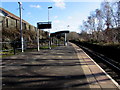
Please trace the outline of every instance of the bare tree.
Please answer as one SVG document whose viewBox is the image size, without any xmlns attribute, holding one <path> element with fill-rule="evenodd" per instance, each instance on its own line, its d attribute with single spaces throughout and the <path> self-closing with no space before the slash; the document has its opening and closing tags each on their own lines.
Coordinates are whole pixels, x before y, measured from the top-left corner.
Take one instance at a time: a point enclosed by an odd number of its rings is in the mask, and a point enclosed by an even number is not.
<svg viewBox="0 0 120 90">
<path fill-rule="evenodd" d="M 112 24 L 115 26 L 113 27 L 118 27 L 118 16 L 117 11 L 118 13 L 117 7 L 118 9 L 117 2 L 113 2 L 111 5 L 111 9 L 112 7 L 111 11 L 112 19 Z"/>
<path fill-rule="evenodd" d="M 102 2 L 101 5 L 101 9 L 104 21 L 106 26 L 107 26 L 107 30 L 111 27 L 109 26 L 113 27 L 112 24 L 112 14 L 111 10 L 112 12 L 111 8 L 110 3 L 105 1 L 106 2 Z"/>
<path fill-rule="evenodd" d="M 103 22 L 103 15 L 101 14 L 103 14 L 101 10 L 100 9 L 96 9 L 95 12 L 96 12 L 97 24 L 97 29 L 98 31 L 102 31 L 103 29 L 103 25 L 104 27 Z"/>
<path fill-rule="evenodd" d="M 86 33 L 89 29 L 89 26 L 87 22 L 88 21 L 83 21 L 83 25 L 82 23 L 81 28 L 82 31 L 86 31 Z"/>
<path fill-rule="evenodd" d="M 95 17 L 93 16 L 89 16 L 88 19 L 88 21 L 87 21 L 89 25 L 89 29 L 92 30 L 93 33 L 95 30 Z"/>
<path fill-rule="evenodd" d="M 90 13 L 90 15 L 87 19 L 86 21 L 83 21 L 82 30 L 87 31 L 87 33 L 89 36 L 89 40 L 92 39 L 90 40 L 101 42 L 101 41 L 106 42 L 115 43 L 120 41 L 119 37 L 120 35 L 120 29 L 119 31 L 120 23 L 120 1 L 118 2 L 111 3 L 106 0 L 107 1 L 105 1 L 101 3 L 101 7 L 100 9 L 96 9 L 94 12 Z M 83 37 L 88 37 L 83 31 L 82 36 Z M 88 32 L 89 30 L 89 34 Z"/>
<path fill-rule="evenodd" d="M 120 27 L 120 0 L 118 3 L 118 13 L 117 11 L 118 15 L 118 27 Z"/>
</svg>

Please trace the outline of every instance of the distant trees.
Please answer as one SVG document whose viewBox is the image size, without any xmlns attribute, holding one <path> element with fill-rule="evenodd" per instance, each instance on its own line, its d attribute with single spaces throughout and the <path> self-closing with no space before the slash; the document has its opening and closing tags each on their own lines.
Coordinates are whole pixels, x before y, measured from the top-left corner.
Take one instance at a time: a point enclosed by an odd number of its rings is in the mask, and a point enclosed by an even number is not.
<svg viewBox="0 0 120 90">
<path fill-rule="evenodd" d="M 110 2 L 105 1 L 101 3 L 101 5 L 100 9 L 96 9 L 95 11 L 91 12 L 88 18 L 86 19 L 88 20 L 83 21 L 83 23 L 81 27 L 82 31 L 86 32 L 89 35 L 84 36 L 87 37 L 89 37 L 89 40 L 88 39 L 88 38 L 85 39 L 89 41 L 91 41 L 92 39 L 92 41 L 112 43 L 120 43 L 120 39 L 119 41 L 120 38 L 118 38 L 120 35 L 119 36 L 120 32 L 120 26 L 119 28 L 120 24 L 119 26 L 120 22 L 120 1 L 118 2 L 114 2 L 110 3 Z M 81 34 L 85 34 L 85 33 L 81 32 Z M 84 35 L 81 37 L 83 38 Z"/>
<path fill-rule="evenodd" d="M 67 40 L 78 40 L 79 38 L 79 34 L 75 32 L 69 32 L 71 33 L 67 34 Z"/>
</svg>

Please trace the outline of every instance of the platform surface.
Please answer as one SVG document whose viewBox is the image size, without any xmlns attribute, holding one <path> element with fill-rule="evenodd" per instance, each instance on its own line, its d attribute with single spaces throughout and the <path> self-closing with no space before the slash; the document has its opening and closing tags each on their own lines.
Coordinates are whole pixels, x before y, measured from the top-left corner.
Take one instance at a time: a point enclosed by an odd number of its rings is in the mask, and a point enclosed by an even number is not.
<svg viewBox="0 0 120 90">
<path fill-rule="evenodd" d="M 38 52 L 26 52 L 19 55 L 12 56 L 5 58 L 3 58 L 2 63 L 2 83 L 3 81 L 2 87 L 3 89 L 1 90 L 13 90 L 11 89 L 17 90 L 22 88 L 22 90 L 25 88 L 28 89 L 37 89 L 39 90 L 41 88 L 56 88 L 60 90 L 66 90 L 82 89 L 86 89 L 90 90 L 96 88 L 100 90 L 108 88 L 108 89 L 119 90 L 115 83 L 107 76 L 106 75 L 96 64 L 83 50 L 74 44 L 70 43 L 69 42 L 68 46 L 60 46 L 50 50 L 41 50 Z"/>
</svg>

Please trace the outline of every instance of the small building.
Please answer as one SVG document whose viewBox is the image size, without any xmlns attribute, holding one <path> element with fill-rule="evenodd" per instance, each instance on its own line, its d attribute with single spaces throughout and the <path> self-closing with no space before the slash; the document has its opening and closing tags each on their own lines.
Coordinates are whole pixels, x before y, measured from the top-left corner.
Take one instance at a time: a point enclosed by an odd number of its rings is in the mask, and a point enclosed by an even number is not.
<svg viewBox="0 0 120 90">
<path fill-rule="evenodd" d="M 0 27 L 2 27 L 1 30 L 4 28 L 11 28 L 9 29 L 14 28 L 19 29 L 20 27 L 20 18 L 17 16 L 6 10 L 2 8 L 0 8 Z M 35 32 L 36 27 L 30 24 L 24 20 L 22 20 L 23 31 L 24 30 L 34 30 Z"/>
</svg>

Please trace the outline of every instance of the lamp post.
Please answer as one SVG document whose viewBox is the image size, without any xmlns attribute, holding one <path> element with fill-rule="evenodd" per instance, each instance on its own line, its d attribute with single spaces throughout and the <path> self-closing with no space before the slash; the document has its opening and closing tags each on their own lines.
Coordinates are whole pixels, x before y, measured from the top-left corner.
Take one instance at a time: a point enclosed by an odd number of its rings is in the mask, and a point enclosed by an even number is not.
<svg viewBox="0 0 120 90">
<path fill-rule="evenodd" d="M 53 7 L 49 6 L 51 7 L 48 7 L 48 23 L 49 21 L 49 10 Z"/>
<path fill-rule="evenodd" d="M 24 52 L 24 50 L 23 39 L 22 26 L 22 2 L 18 2 L 19 6 L 20 18 L 20 31 L 21 43 L 22 52 Z"/>
<path fill-rule="evenodd" d="M 49 10 L 53 7 L 49 6 L 51 7 L 48 7 L 48 24 L 49 22 Z M 51 49 L 50 40 L 50 29 L 49 32 L 49 49 Z"/>
</svg>

